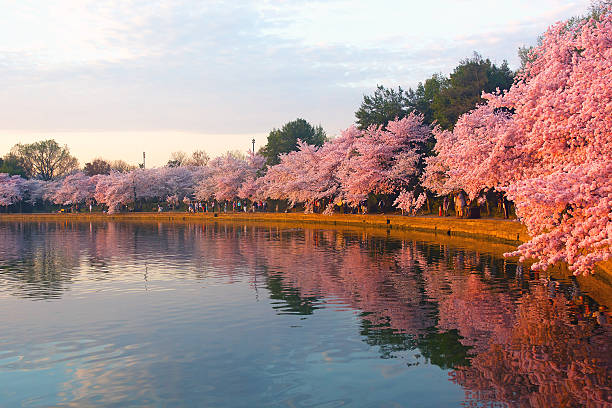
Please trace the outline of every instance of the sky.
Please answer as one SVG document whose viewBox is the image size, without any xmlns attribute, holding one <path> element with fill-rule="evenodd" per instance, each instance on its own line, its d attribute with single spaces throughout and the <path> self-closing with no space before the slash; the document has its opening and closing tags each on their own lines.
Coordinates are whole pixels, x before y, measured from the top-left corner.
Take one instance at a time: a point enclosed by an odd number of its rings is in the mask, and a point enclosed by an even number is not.
<svg viewBox="0 0 612 408">
<path fill-rule="evenodd" d="M 205 150 L 214 157 L 228 150 L 248 150 L 254 137 L 257 148 L 264 145 L 269 131 L 299 117 L 321 125 L 332 137 L 355 122 L 354 114 L 366 94 L 371 94 L 377 85 L 412 87 L 439 71 L 447 76 L 460 61 L 476 52 L 499 64 L 506 59 L 514 70 L 519 64 L 516 50 L 523 45 L 533 45 L 550 24 L 587 11 L 590 0 L 497 0 L 377 0 L 214 0 L 208 1 L 150 0 L 0 0 L 0 156 L 8 152 L 13 145 L 52 138 L 68 146 L 82 164 L 96 157 L 138 163 L 146 150 L 148 167 L 163 165 L 173 151 Z"/>
</svg>

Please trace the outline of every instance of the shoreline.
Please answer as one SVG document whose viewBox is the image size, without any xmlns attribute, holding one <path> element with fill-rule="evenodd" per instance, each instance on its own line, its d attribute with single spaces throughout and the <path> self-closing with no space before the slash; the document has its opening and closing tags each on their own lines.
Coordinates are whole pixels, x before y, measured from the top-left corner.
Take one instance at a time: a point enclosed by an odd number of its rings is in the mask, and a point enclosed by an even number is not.
<svg viewBox="0 0 612 408">
<path fill-rule="evenodd" d="M 258 212 L 254 213 L 213 213 L 157 212 L 139 212 L 114 214 L 94 213 L 20 213 L 0 214 L 0 221 L 51 222 L 97 222 L 120 221 L 139 222 L 242 222 L 272 224 L 284 224 L 308 227 L 347 227 L 382 231 L 387 233 L 416 232 L 435 234 L 436 241 L 443 240 L 451 244 L 454 236 L 498 244 L 499 248 L 504 247 L 508 250 L 530 239 L 526 227 L 516 220 L 495 219 L 491 218 L 465 219 L 451 217 L 425 216 L 410 216 L 379 214 L 342 214 L 326 215 L 318 214 Z M 597 266 L 594 276 L 612 286 L 612 261 L 607 261 Z M 567 273 L 567 266 L 555 269 L 565 269 Z"/>
<path fill-rule="evenodd" d="M 515 220 L 491 219 L 487 218 L 475 219 L 461 219 L 453 217 L 388 215 L 384 214 L 342 214 L 326 215 L 318 214 L 258 212 L 254 213 L 218 213 L 150 212 L 107 214 L 101 213 L 18 213 L 0 214 L 0 220 L 13 221 L 194 221 L 256 221 L 283 223 L 291 223 L 370 227 L 442 233 L 451 236 L 477 237 L 513 245 L 517 245 L 530 239 L 526 228 Z"/>
</svg>

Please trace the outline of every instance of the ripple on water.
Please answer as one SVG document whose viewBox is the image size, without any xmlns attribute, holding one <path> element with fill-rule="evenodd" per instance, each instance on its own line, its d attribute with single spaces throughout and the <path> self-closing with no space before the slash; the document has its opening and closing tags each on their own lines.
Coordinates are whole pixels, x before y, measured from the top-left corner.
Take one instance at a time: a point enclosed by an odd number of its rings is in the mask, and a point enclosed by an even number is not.
<svg viewBox="0 0 612 408">
<path fill-rule="evenodd" d="M 380 237 L 361 232 L 220 224 L 193 225 L 108 223 L 0 223 L 0 359 L 0 406 L 307 406 L 311 407 L 370 406 L 527 406 L 536 399 L 544 406 L 604 406 L 611 403 L 612 338 L 605 309 L 600 315 L 597 299 L 573 279 L 539 278 L 497 254 L 406 238 Z"/>
</svg>

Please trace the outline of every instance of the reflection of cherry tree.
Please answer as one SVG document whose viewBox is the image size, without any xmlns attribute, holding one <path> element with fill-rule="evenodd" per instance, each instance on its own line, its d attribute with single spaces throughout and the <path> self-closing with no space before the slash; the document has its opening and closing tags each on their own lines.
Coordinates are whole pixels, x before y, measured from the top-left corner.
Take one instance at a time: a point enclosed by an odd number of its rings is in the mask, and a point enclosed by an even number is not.
<svg viewBox="0 0 612 408">
<path fill-rule="evenodd" d="M 468 398 L 474 402 L 491 401 L 504 401 L 512 406 L 531 407 L 576 406 L 603 407 L 612 405 L 612 336 L 609 329 L 596 329 L 594 321 L 582 321 L 578 324 L 573 323 L 567 302 L 561 295 L 550 298 L 543 287 L 539 286 L 530 294 L 526 294 L 520 299 L 516 319 L 516 323 L 507 339 L 502 342 L 493 342 L 490 347 L 473 358 L 471 366 L 456 370 L 452 375 L 453 380 L 469 390 Z"/>
<path fill-rule="evenodd" d="M 469 401 L 499 401 L 519 406 L 605 406 L 610 391 L 611 345 L 610 327 L 598 327 L 587 316 L 578 325 L 568 302 L 560 295 L 551 296 L 540 284 L 522 286 L 514 279 L 500 279 L 509 269 L 502 266 L 503 261 L 486 255 L 438 245 L 371 237 L 366 233 L 225 224 L 188 224 L 180 226 L 169 224 L 116 223 L 20 224 L 0 223 L 0 257 L 3 261 L 0 283 L 17 296 L 40 298 L 58 297 L 73 282 L 81 280 L 80 274 L 92 274 L 93 279 L 143 280 L 144 258 L 149 266 L 147 279 L 210 279 L 225 283 L 247 281 L 270 298 L 272 305 L 278 313 L 316 314 L 318 308 L 326 306 L 359 311 L 359 332 L 368 344 L 379 347 L 382 357 L 393 357 L 403 350 L 418 348 L 430 362 L 444 368 L 456 368 L 451 378 L 466 389 Z"/>
<path fill-rule="evenodd" d="M 83 240 L 66 233 L 68 228 L 61 224 L 47 223 L 5 223 L 0 225 L 0 261 L 0 285 L 10 293 L 21 297 L 37 299 L 48 299 L 60 297 L 78 273 L 77 269 L 80 263 L 81 250 L 85 245 Z"/>
<path fill-rule="evenodd" d="M 439 328 L 446 330 L 457 329 L 463 338 L 462 344 L 476 347 L 476 351 L 480 352 L 488 347 L 490 341 L 499 343 L 508 337 L 508 332 L 514 324 L 516 306 L 508 293 L 492 291 L 477 274 L 456 274 L 446 281 L 450 290 L 447 296 L 438 298 L 439 312 Z"/>
<path fill-rule="evenodd" d="M 262 242 L 261 246 L 257 245 L 254 250 L 270 270 L 278 271 L 281 275 L 284 284 L 298 289 L 303 296 L 332 298 L 336 301 L 368 313 L 367 320 L 373 325 L 383 325 L 399 332 L 416 335 L 435 324 L 431 310 L 423 304 L 423 293 L 418 283 L 420 273 L 415 270 L 398 269 L 397 261 L 394 257 L 367 251 L 359 241 L 337 235 L 330 231 L 324 232 L 305 230 L 303 239 L 284 239 L 273 245 Z M 400 255 L 402 262 L 408 264 L 408 256 L 416 256 L 421 266 L 426 263 L 419 251 L 414 249 Z M 325 256 L 334 250 L 335 257 Z"/>
</svg>

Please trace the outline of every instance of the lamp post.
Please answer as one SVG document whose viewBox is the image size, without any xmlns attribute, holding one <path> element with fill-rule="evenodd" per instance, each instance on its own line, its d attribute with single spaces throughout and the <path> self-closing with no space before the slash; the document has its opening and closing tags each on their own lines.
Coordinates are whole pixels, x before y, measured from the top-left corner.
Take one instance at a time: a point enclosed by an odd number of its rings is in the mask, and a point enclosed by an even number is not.
<svg viewBox="0 0 612 408">
<path fill-rule="evenodd" d="M 253 150 L 253 154 L 255 154 L 255 140 L 253 137 L 252 142 Z"/>
</svg>

